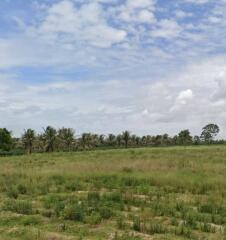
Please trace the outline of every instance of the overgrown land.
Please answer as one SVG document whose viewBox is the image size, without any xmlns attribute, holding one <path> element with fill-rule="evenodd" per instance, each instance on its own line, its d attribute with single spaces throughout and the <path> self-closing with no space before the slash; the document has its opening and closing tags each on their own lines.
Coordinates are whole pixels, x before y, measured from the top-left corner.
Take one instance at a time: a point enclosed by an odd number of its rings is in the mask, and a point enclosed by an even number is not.
<svg viewBox="0 0 226 240">
<path fill-rule="evenodd" d="M 226 146 L 222 145 L 155 148 L 123 149 L 60 153 L 47 153 L 6 157 L 0 159 L 0 240 L 7 240 L 61 240 L 73 239 L 78 240 L 86 239 L 95 240 L 110 239 L 114 240 L 169 239 L 195 239 L 222 240 L 226 238 Z"/>
</svg>

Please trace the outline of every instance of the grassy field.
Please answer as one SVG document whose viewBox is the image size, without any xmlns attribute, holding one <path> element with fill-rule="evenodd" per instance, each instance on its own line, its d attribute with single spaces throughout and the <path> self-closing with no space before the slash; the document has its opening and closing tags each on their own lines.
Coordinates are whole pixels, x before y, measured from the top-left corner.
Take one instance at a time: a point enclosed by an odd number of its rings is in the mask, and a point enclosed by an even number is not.
<svg viewBox="0 0 226 240">
<path fill-rule="evenodd" d="M 84 239 L 97 240 L 105 239 L 109 240 L 170 239 L 203 239 L 217 240 L 226 239 L 226 146 L 211 146 L 209 147 L 186 147 L 116 150 L 70 153 L 36 154 L 29 156 L 0 158 L 0 240 L 12 240 L 16 239 L 25 240 L 68 240 L 73 239 L 80 240 Z"/>
</svg>

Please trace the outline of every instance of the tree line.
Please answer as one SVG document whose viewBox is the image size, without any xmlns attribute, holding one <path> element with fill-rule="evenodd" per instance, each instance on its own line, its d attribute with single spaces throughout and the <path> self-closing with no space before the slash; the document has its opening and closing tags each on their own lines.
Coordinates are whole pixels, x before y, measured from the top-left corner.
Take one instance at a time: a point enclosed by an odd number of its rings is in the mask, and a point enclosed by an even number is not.
<svg viewBox="0 0 226 240">
<path fill-rule="evenodd" d="M 101 134 L 84 133 L 81 135 L 76 137 L 74 129 L 70 128 L 64 128 L 56 129 L 50 126 L 44 128 L 42 133 L 37 133 L 32 129 L 26 129 L 20 138 L 16 138 L 12 136 L 12 132 L 4 128 L 0 128 L 0 155 L 4 155 L 20 153 L 26 153 L 30 154 L 33 152 L 43 152 L 66 151 L 75 151 L 97 149 L 140 147 L 176 146 L 182 145 L 183 146 L 189 145 L 210 144 L 223 144 L 225 140 L 216 140 L 216 137 L 220 131 L 219 126 L 211 123 L 202 128 L 201 136 L 192 136 L 188 129 L 180 131 L 178 134 L 172 137 L 167 134 L 151 136 L 151 135 L 140 136 L 132 134 L 128 131 L 125 131 L 118 135 L 110 134 L 107 135 Z"/>
</svg>

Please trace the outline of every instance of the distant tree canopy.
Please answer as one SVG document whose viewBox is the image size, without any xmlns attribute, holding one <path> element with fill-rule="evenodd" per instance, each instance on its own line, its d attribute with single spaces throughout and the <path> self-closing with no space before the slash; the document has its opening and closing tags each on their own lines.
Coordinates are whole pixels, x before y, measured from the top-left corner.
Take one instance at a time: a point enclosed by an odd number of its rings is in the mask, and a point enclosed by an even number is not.
<svg viewBox="0 0 226 240">
<path fill-rule="evenodd" d="M 212 123 L 207 125 L 202 129 L 201 138 L 202 140 L 207 143 L 211 143 L 218 134 L 220 132 L 220 128 L 217 126 L 219 125 L 213 124 Z"/>
<path fill-rule="evenodd" d="M 11 134 L 12 133 L 5 128 L 0 128 L 0 150 L 4 151 L 8 151 L 12 148 L 13 144 L 13 140 Z"/>
<path fill-rule="evenodd" d="M 22 136 L 22 141 L 24 145 L 25 148 L 29 154 L 31 154 L 33 147 L 35 139 L 36 138 L 35 131 L 31 129 L 26 129 L 28 130 L 24 130 L 24 134 Z"/>
<path fill-rule="evenodd" d="M 84 133 L 79 136 L 75 136 L 75 131 L 71 128 L 64 128 L 56 129 L 50 125 L 44 128 L 42 133 L 37 134 L 33 129 L 26 129 L 20 138 L 12 138 L 11 132 L 4 128 L 0 128 L 0 154 L 3 152 L 20 150 L 21 152 L 30 154 L 33 152 L 42 152 L 65 151 L 78 151 L 94 149 L 123 148 L 149 147 L 168 146 L 182 146 L 206 144 L 224 144 L 225 140 L 217 140 L 215 139 L 221 129 L 215 124 L 208 124 L 203 128 L 200 136 L 195 136 L 193 137 L 188 129 L 182 130 L 176 135 L 172 137 L 167 134 L 153 136 L 149 135 L 140 136 L 135 134 L 131 134 L 128 130 L 116 135 L 111 133 L 107 135 L 101 134 Z"/>
<path fill-rule="evenodd" d="M 188 145 L 192 143 L 192 136 L 190 135 L 190 131 L 188 130 L 185 130 L 181 131 L 178 135 L 178 143 L 181 145 Z"/>
</svg>

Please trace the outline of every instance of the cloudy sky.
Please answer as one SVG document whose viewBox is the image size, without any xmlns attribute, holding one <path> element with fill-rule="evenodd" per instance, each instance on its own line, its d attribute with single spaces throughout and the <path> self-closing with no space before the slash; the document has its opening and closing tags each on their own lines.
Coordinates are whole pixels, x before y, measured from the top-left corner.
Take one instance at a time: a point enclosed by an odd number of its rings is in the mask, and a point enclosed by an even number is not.
<svg viewBox="0 0 226 240">
<path fill-rule="evenodd" d="M 219 124 L 221 128 L 221 138 L 226 136 L 226 0 L 36 0 L 0 0 L 0 126 L 9 128 L 16 135 L 21 134 L 24 128 L 30 127 L 39 131 L 46 125 L 71 127 L 75 128 L 78 134 L 82 132 L 90 132 L 117 133 L 127 129 L 138 134 L 159 134 L 167 132 L 172 135 L 183 129 L 189 128 L 193 134 L 199 134 L 204 125 L 211 122 Z"/>
</svg>

